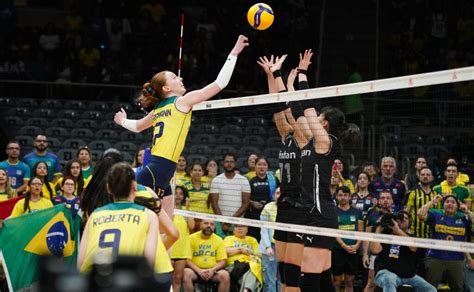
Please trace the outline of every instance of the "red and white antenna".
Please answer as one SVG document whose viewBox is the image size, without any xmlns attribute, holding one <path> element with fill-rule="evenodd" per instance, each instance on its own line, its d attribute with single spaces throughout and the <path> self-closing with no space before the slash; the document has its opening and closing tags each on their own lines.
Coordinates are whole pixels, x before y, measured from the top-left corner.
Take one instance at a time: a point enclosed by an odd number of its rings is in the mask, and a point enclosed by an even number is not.
<svg viewBox="0 0 474 292">
<path fill-rule="evenodd" d="M 179 50 L 178 67 L 178 77 L 182 77 L 180 76 L 181 74 L 182 56 L 182 49 L 183 39 L 184 21 L 184 14 L 182 14 L 181 16 L 181 20 L 180 37 L 180 46 Z"/>
</svg>

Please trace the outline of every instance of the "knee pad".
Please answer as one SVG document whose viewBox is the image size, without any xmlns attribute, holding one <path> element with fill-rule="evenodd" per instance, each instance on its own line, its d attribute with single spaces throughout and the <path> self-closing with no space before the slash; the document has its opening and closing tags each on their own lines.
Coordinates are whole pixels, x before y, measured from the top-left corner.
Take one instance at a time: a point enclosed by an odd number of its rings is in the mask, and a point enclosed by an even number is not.
<svg viewBox="0 0 474 292">
<path fill-rule="evenodd" d="M 285 266 L 285 278 L 287 287 L 298 287 L 299 285 L 300 278 L 301 274 L 301 267 L 293 264 L 290 264 L 286 263 Z"/>
<path fill-rule="evenodd" d="M 321 291 L 336 292 L 335 289 L 332 278 L 332 274 L 331 269 L 329 269 L 327 270 L 322 272 L 321 274 L 321 278 L 320 283 Z"/>
<path fill-rule="evenodd" d="M 285 285 L 286 283 L 285 269 L 286 263 L 284 262 L 278 262 L 278 271 L 280 276 L 280 280 L 281 284 Z"/>
<path fill-rule="evenodd" d="M 301 292 L 316 292 L 325 291 L 320 289 L 320 285 L 321 275 L 320 273 L 301 273 L 300 279 L 300 283 L 299 285 Z"/>
</svg>

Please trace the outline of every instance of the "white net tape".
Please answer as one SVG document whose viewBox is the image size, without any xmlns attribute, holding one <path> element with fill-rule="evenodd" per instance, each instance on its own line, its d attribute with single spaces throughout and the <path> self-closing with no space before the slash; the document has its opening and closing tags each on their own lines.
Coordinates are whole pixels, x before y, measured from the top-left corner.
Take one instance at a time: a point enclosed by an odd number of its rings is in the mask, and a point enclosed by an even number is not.
<svg viewBox="0 0 474 292">
<path fill-rule="evenodd" d="M 176 209 L 175 208 L 174 213 L 179 215 L 233 224 L 239 224 L 261 228 L 266 228 L 290 232 L 297 233 L 311 234 L 332 237 L 338 237 L 348 239 L 395 244 L 407 246 L 414 246 L 423 248 L 444 250 L 462 252 L 474 253 L 474 243 L 460 242 L 456 241 L 438 240 L 409 237 L 405 237 L 392 235 L 361 232 L 350 231 L 326 228 L 281 223 L 248 219 L 244 218 L 224 216 L 200 213 Z"/>
<path fill-rule="evenodd" d="M 474 66 L 421 74 L 411 75 L 370 81 L 348 84 L 331 86 L 283 93 L 258 95 L 227 99 L 217 100 L 212 100 L 201 103 L 193 107 L 194 111 L 210 109 L 258 105 L 295 100 L 301 100 L 323 98 L 356 94 L 371 93 L 417 87 L 474 80 Z"/>
</svg>

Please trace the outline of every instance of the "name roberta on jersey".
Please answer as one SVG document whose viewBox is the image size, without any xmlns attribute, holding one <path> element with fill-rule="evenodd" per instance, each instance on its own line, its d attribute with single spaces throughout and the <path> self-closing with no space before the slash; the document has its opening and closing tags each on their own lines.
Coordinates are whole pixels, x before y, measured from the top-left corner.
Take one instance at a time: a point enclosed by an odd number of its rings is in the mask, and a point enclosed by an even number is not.
<svg viewBox="0 0 474 292">
<path fill-rule="evenodd" d="M 296 153 L 292 152 L 280 151 L 279 154 L 279 159 L 296 159 Z"/>
</svg>

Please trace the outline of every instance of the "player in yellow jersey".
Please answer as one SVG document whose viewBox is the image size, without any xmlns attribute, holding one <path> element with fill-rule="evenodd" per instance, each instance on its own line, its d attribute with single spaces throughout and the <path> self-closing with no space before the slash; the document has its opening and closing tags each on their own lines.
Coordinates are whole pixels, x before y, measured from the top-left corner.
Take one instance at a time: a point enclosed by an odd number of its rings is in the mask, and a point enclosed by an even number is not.
<svg viewBox="0 0 474 292">
<path fill-rule="evenodd" d="M 112 195 L 115 202 L 97 209 L 92 213 L 87 222 L 81 241 L 77 264 L 78 269 L 82 272 L 86 272 L 90 270 L 94 260 L 94 256 L 99 253 L 111 253 L 115 256 L 120 255 L 126 255 L 145 256 L 150 265 L 154 264 L 157 247 L 157 240 L 159 232 L 159 224 L 156 214 L 142 206 L 133 203 L 137 186 L 134 172 L 130 165 L 126 163 L 120 162 L 112 166 L 107 176 L 107 189 Z"/>
<path fill-rule="evenodd" d="M 150 162 L 138 176 L 138 182 L 151 188 L 157 193 L 160 198 L 167 197 L 172 194 L 170 185 L 170 181 L 175 171 L 178 159 L 183 149 L 191 121 L 192 106 L 209 99 L 226 87 L 231 77 L 238 56 L 248 44 L 247 37 L 240 35 L 215 81 L 203 88 L 186 94 L 186 90 L 180 77 L 169 71 L 163 71 L 155 75 L 150 81 L 145 83 L 142 91 L 143 99 L 142 106 L 153 109 L 147 116 L 139 120 L 127 119 L 127 114 L 123 109 L 115 114 L 114 122 L 133 132 L 140 132 L 153 126 L 154 127 Z M 163 200 L 163 207 L 170 215 L 173 207 L 172 198 Z"/>
</svg>

